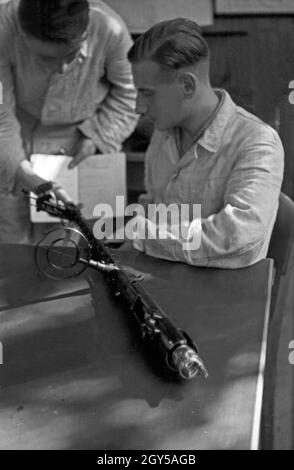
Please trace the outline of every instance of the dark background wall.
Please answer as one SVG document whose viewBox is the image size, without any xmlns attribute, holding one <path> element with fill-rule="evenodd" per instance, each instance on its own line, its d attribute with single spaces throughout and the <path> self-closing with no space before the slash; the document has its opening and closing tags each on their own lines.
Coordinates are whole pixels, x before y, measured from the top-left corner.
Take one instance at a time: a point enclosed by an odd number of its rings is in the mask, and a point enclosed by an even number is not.
<svg viewBox="0 0 294 470">
<path fill-rule="evenodd" d="M 283 95 L 289 94 L 288 89 L 289 82 L 294 79 L 294 15 L 292 16 L 279 16 L 215 17 L 214 25 L 203 30 L 210 46 L 212 53 L 211 76 L 213 84 L 226 88 L 232 95 L 236 101 L 270 124 L 274 124 L 277 107 L 280 103 Z"/>
</svg>

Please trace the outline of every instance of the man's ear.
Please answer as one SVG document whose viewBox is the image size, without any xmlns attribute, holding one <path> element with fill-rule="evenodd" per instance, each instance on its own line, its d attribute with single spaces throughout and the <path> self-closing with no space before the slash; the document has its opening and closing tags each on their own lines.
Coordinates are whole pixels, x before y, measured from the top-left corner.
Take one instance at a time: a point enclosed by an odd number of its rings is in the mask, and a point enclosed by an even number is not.
<svg viewBox="0 0 294 470">
<path fill-rule="evenodd" d="M 191 99 L 195 94 L 197 86 L 197 77 L 192 73 L 188 72 L 184 72 L 180 74 L 178 79 L 183 93 L 184 98 L 189 99 Z"/>
</svg>

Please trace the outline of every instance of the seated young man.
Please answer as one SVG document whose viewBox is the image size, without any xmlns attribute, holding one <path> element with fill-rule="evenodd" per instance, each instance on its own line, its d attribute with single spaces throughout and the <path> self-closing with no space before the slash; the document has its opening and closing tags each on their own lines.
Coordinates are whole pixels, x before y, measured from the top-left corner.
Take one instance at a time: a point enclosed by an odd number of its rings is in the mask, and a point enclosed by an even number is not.
<svg viewBox="0 0 294 470">
<path fill-rule="evenodd" d="M 34 191 L 44 181 L 33 172 L 29 159 L 32 153 L 55 154 L 63 153 L 74 157 L 71 162 L 72 168 L 90 155 L 120 151 L 122 143 L 131 133 L 136 125 L 135 102 L 136 93 L 133 84 L 130 65 L 127 59 L 127 53 L 132 43 L 131 38 L 123 21 L 110 7 L 99 0 L 14 0 L 0 6 L 0 78 L 3 100 L 0 104 L 0 242 L 23 242 L 28 241 L 31 229 L 28 201 L 16 191 L 22 188 Z"/>
<path fill-rule="evenodd" d="M 270 239 L 277 212 L 283 172 L 283 149 L 277 132 L 259 119 L 234 103 L 228 93 L 222 89 L 213 89 L 210 83 L 209 72 L 210 55 L 207 43 L 202 36 L 198 25 L 191 20 L 179 18 L 157 24 L 137 39 L 128 54 L 137 91 L 136 113 L 150 117 L 154 122 L 155 130 L 146 155 L 145 170 L 145 181 L 147 193 L 139 201 L 147 206 L 151 204 L 164 204 L 189 205 L 190 212 L 185 221 L 187 230 L 175 230 L 175 223 L 157 227 L 155 220 L 140 219 L 141 228 L 151 227 L 151 236 L 141 237 L 134 242 L 135 247 L 151 256 L 201 266 L 228 268 L 238 268 L 250 265 L 266 257 Z M 192 210 L 194 205 L 201 205 L 201 213 Z"/>
</svg>

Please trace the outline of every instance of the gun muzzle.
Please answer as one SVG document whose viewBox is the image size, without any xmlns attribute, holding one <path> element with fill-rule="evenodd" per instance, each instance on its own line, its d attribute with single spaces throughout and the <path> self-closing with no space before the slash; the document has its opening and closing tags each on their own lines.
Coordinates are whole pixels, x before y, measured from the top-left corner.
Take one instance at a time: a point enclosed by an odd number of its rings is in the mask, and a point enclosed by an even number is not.
<svg viewBox="0 0 294 470">
<path fill-rule="evenodd" d="M 183 379 L 189 380 L 193 378 L 198 374 L 202 375 L 206 378 L 208 377 L 208 373 L 201 358 L 194 349 L 187 345 L 179 345 L 172 353 L 172 361 L 175 368 Z"/>
</svg>

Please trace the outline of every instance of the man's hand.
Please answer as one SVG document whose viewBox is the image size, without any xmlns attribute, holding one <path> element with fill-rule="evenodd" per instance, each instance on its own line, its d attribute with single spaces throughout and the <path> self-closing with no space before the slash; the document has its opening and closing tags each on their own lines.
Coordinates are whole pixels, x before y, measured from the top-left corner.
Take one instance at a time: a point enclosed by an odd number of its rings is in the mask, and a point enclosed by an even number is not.
<svg viewBox="0 0 294 470">
<path fill-rule="evenodd" d="M 14 190 L 15 195 L 19 193 L 24 189 L 38 195 L 39 189 L 42 185 L 48 186 L 49 182 L 36 174 L 33 170 L 30 162 L 26 160 L 21 162 L 16 174 L 16 180 Z M 55 195 L 56 199 L 64 203 L 74 202 L 62 187 L 54 182 L 49 184 L 53 187 L 49 190 Z"/>
<path fill-rule="evenodd" d="M 44 182 L 39 185 L 35 190 L 35 194 L 37 194 L 37 196 L 50 195 L 52 199 L 56 201 L 60 201 L 65 204 L 69 204 L 74 202 L 73 201 L 69 195 L 67 193 L 61 186 L 54 182 L 43 180 Z"/>
<path fill-rule="evenodd" d="M 51 184 L 53 185 L 52 190 L 57 200 L 62 202 L 65 204 L 69 203 L 73 203 L 73 201 L 72 199 L 64 189 L 56 183 L 54 182 Z"/>
<path fill-rule="evenodd" d="M 90 139 L 86 138 L 82 138 L 78 145 L 77 150 L 75 155 L 69 164 L 68 167 L 70 169 L 74 168 L 76 166 L 88 157 L 98 153 L 97 148 L 94 142 Z"/>
</svg>

